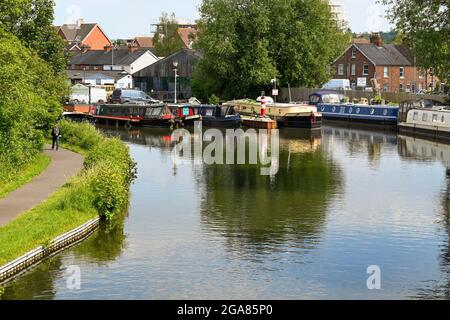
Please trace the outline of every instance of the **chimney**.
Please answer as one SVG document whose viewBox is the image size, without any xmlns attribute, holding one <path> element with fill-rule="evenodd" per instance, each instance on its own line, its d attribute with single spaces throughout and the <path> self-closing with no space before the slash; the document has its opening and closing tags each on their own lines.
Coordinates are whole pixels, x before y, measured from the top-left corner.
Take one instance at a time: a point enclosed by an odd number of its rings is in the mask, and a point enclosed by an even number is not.
<svg viewBox="0 0 450 320">
<path fill-rule="evenodd" d="M 77 28 L 78 29 L 80 29 L 82 24 L 84 24 L 84 19 L 80 18 L 79 19 L 78 18 L 76 22 Z"/>
<path fill-rule="evenodd" d="M 380 33 L 378 32 L 375 33 L 374 32 L 370 38 L 370 43 L 374 44 L 378 47 L 382 47 L 383 45 L 383 40 Z"/>
</svg>

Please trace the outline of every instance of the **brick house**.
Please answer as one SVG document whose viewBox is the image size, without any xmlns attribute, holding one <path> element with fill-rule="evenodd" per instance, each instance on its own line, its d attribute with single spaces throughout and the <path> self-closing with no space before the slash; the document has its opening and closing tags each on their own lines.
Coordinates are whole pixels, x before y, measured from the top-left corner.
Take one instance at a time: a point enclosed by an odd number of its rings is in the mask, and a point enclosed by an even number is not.
<svg viewBox="0 0 450 320">
<path fill-rule="evenodd" d="M 427 90 L 430 84 L 436 81 L 426 72 L 415 65 L 414 58 L 406 46 L 402 45 L 388 44 L 384 44 L 379 34 L 374 34 L 369 43 L 352 43 L 338 59 L 334 62 L 332 66 L 335 79 L 349 79 L 353 88 L 363 89 L 371 87 L 371 79 L 376 79 L 380 87 L 383 92 L 398 92 L 415 93 Z"/>
<path fill-rule="evenodd" d="M 65 24 L 61 26 L 56 27 L 59 35 L 68 43 L 66 49 L 71 51 L 90 50 L 104 50 L 102 49 L 113 44 L 106 34 L 100 27 L 97 23 L 85 23 L 81 18 L 74 24 Z"/>
</svg>

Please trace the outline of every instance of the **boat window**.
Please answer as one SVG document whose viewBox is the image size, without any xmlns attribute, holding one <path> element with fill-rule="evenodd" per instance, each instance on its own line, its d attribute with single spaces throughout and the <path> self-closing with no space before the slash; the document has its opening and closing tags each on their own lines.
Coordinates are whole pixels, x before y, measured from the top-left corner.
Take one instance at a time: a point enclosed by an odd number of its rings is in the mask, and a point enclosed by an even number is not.
<svg viewBox="0 0 450 320">
<path fill-rule="evenodd" d="M 340 113 L 345 113 L 345 107 L 340 107 Z"/>
<path fill-rule="evenodd" d="M 155 116 L 160 115 L 162 108 L 160 107 L 158 108 L 153 108 L 153 110 L 152 115 L 153 115 Z"/>
<path fill-rule="evenodd" d="M 356 111 L 357 114 L 361 113 L 360 112 L 360 108 L 357 108 Z"/>
<path fill-rule="evenodd" d="M 332 111 L 333 112 L 337 111 L 336 110 L 336 106 L 333 106 Z"/>
<path fill-rule="evenodd" d="M 414 112 L 413 116 L 413 120 L 417 121 L 418 119 L 418 112 Z"/>
<path fill-rule="evenodd" d="M 146 112 L 145 115 L 147 116 L 151 116 L 152 112 L 152 108 L 146 108 Z"/>
<path fill-rule="evenodd" d="M 432 122 L 438 122 L 438 115 L 437 114 L 433 114 L 432 117 Z"/>
<path fill-rule="evenodd" d="M 423 113 L 422 120 L 423 122 L 427 122 L 428 118 L 428 114 L 427 113 Z"/>
<path fill-rule="evenodd" d="M 443 115 L 441 118 L 441 123 L 445 123 L 445 118 Z"/>
<path fill-rule="evenodd" d="M 320 101 L 320 96 L 315 95 L 311 95 L 310 98 L 310 105 L 315 105 L 319 103 Z"/>
<path fill-rule="evenodd" d="M 325 111 L 325 106 L 322 106 L 321 109 L 321 111 Z"/>
<path fill-rule="evenodd" d="M 383 114 L 385 116 L 387 116 L 388 112 L 388 110 L 386 109 L 384 109 Z"/>
<path fill-rule="evenodd" d="M 374 115 L 375 114 L 375 110 L 373 107 L 370 112 L 371 115 Z"/>
<path fill-rule="evenodd" d="M 349 109 L 349 113 L 352 113 L 353 112 L 353 108 L 351 106 Z"/>
</svg>

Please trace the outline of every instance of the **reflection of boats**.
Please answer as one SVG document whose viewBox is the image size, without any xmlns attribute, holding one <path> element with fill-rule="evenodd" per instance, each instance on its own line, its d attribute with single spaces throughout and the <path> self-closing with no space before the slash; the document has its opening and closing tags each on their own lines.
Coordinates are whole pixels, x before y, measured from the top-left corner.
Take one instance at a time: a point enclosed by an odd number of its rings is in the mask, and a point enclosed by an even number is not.
<svg viewBox="0 0 450 320">
<path fill-rule="evenodd" d="M 445 166 L 450 167 L 450 145 L 442 143 L 436 142 L 431 142 L 427 140 L 408 136 L 399 135 L 398 140 L 398 149 L 400 156 L 408 159 L 412 159 L 420 161 L 438 161 L 442 162 Z"/>
<path fill-rule="evenodd" d="M 316 104 L 318 111 L 323 114 L 324 119 L 340 120 L 352 122 L 358 122 L 388 125 L 396 125 L 398 116 L 398 106 L 378 105 L 355 104 L 347 103 L 341 103 L 342 99 L 344 96 L 336 92 L 330 91 L 319 91 L 309 96 L 309 104 Z"/>
<path fill-rule="evenodd" d="M 165 127 L 172 126 L 175 122 L 174 117 L 167 105 L 159 104 L 146 105 L 132 104 L 112 104 L 108 105 L 100 105 L 92 116 L 97 122 L 107 122 L 112 121 L 118 124 L 121 123 L 127 125 L 160 126 Z"/>
<path fill-rule="evenodd" d="M 303 104 L 292 104 L 272 103 L 266 103 L 266 114 L 272 119 L 277 121 L 278 127 L 307 128 L 319 128 L 322 123 L 322 115 L 317 112 L 317 108 L 314 106 Z M 237 112 L 244 116 L 253 116 L 261 114 L 261 104 L 256 101 L 243 99 L 245 100 L 236 100 L 227 102 L 225 105 L 234 106 L 236 111 Z"/>
<path fill-rule="evenodd" d="M 429 100 L 423 100 L 419 101 L 407 101 L 402 103 L 400 107 L 399 130 L 402 133 L 417 135 L 439 139 L 450 139 L 450 109 L 443 106 L 439 106 L 436 102 Z"/>
</svg>

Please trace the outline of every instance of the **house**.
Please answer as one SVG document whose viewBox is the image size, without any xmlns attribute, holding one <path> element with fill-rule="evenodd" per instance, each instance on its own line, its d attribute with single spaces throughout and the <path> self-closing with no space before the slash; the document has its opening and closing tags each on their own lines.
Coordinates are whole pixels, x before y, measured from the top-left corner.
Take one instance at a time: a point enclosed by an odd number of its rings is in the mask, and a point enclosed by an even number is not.
<svg viewBox="0 0 450 320">
<path fill-rule="evenodd" d="M 130 41 L 130 44 L 135 46 L 139 48 L 153 48 L 153 38 L 148 36 L 139 36 L 141 37 L 136 37 Z"/>
<path fill-rule="evenodd" d="M 73 51 L 78 51 L 83 49 L 90 50 L 103 50 L 104 47 L 113 45 L 111 41 L 106 34 L 100 27 L 97 23 L 84 23 L 83 19 L 78 19 L 75 24 L 65 24 L 61 26 L 56 27 L 58 33 L 67 43 L 66 49 Z"/>
<path fill-rule="evenodd" d="M 186 48 L 191 49 L 197 33 L 197 25 L 195 22 L 185 19 L 175 19 L 176 22 L 178 26 L 177 32 L 184 44 L 185 49 Z M 152 28 L 154 33 L 158 32 L 158 31 L 162 33 L 163 31 L 164 26 L 160 24 L 152 24 Z"/>
<path fill-rule="evenodd" d="M 148 49 L 131 46 L 119 48 L 115 48 L 111 46 L 107 46 L 101 50 L 93 50 L 80 52 L 71 58 L 69 64 L 69 70 L 108 71 L 108 70 L 123 71 L 132 74 L 158 61 L 158 58 Z"/>
<path fill-rule="evenodd" d="M 185 48 L 180 50 L 133 74 L 134 83 L 137 88 L 152 95 L 156 99 L 164 101 L 174 101 L 175 75 L 175 63 L 177 66 L 177 98 L 181 100 L 190 98 L 192 96 L 190 82 L 193 76 L 196 64 L 202 57 L 201 51 Z"/>
<path fill-rule="evenodd" d="M 67 70 L 66 72 L 68 77 L 70 80 L 72 85 L 79 84 L 87 84 L 99 86 L 103 86 L 108 87 L 113 89 L 118 88 L 134 88 L 133 83 L 132 75 L 124 71 L 110 70 L 106 71 L 82 70 Z"/>
<path fill-rule="evenodd" d="M 338 59 L 332 64 L 335 79 L 349 79 L 353 88 L 365 89 L 371 87 L 371 79 L 376 79 L 382 91 L 387 92 L 400 92 L 413 93 L 426 91 L 431 79 L 428 73 L 416 66 L 414 57 L 405 45 L 384 44 L 380 34 L 376 33 L 371 38 L 369 43 L 360 42 L 352 43 Z"/>
</svg>

